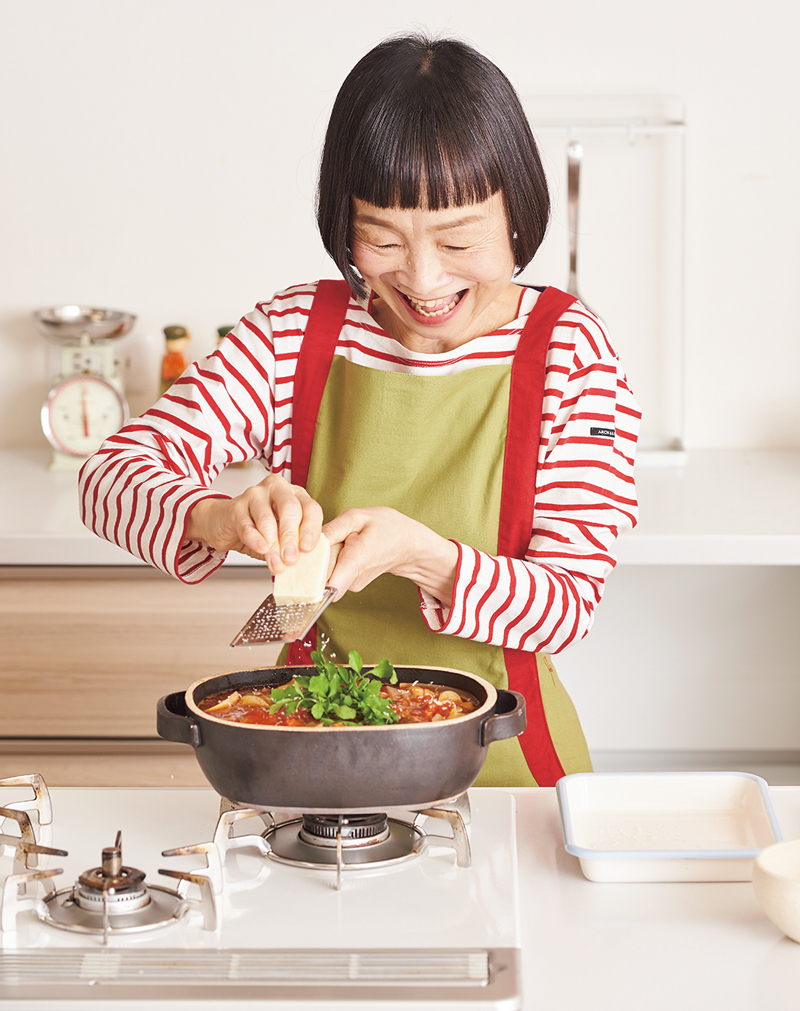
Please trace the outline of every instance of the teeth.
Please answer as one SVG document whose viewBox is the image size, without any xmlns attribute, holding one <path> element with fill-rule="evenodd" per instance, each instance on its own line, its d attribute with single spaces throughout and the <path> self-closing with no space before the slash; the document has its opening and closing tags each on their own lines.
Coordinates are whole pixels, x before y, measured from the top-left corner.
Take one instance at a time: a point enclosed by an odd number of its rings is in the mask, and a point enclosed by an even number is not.
<svg viewBox="0 0 800 1011">
<path fill-rule="evenodd" d="M 406 297 L 414 309 L 420 314 L 433 317 L 442 315 L 450 311 L 457 304 L 460 299 L 460 293 L 453 294 L 446 303 L 441 300 L 417 300 L 410 296 Z"/>
</svg>

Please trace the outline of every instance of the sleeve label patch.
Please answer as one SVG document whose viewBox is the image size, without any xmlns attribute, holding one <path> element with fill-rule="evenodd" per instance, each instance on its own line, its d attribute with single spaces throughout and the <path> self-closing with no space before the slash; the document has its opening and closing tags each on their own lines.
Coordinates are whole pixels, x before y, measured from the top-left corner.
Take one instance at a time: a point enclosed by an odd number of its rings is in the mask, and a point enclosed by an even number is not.
<svg viewBox="0 0 800 1011">
<path fill-rule="evenodd" d="M 607 427 L 590 427 L 590 435 L 594 437 L 601 437 L 615 439 L 615 429 Z"/>
</svg>

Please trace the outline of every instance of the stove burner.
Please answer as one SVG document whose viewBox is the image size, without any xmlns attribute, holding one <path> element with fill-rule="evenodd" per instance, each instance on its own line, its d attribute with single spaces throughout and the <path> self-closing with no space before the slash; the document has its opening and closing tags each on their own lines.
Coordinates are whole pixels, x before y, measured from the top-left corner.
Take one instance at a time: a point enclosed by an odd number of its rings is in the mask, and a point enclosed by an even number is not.
<svg viewBox="0 0 800 1011">
<path fill-rule="evenodd" d="M 315 846 L 334 848 L 338 846 L 340 837 L 342 847 L 347 849 L 378 844 L 389 838 L 390 832 L 387 816 L 381 813 L 365 815 L 303 815 L 299 837 L 302 841 Z"/>
<path fill-rule="evenodd" d="M 270 859 L 297 867 L 330 869 L 367 869 L 393 865 L 417 856 L 423 833 L 414 825 L 382 815 L 304 816 L 275 824 L 263 834 L 270 848 L 268 854 Z"/>
<path fill-rule="evenodd" d="M 106 937 L 113 933 L 126 933 L 152 929 L 175 921 L 180 917 L 181 898 L 178 893 L 156 886 L 146 886 L 144 872 L 122 864 L 121 832 L 118 832 L 114 846 L 103 848 L 101 866 L 83 872 L 73 887 L 53 893 L 45 899 L 46 921 L 59 928 L 83 933 L 100 934 Z"/>
<path fill-rule="evenodd" d="M 90 888 L 85 886 L 76 885 L 74 889 L 74 900 L 81 908 L 102 914 L 106 907 L 110 916 L 125 913 L 142 908 L 151 901 L 147 889 L 143 887 L 133 891 L 120 891 L 105 889 Z"/>
<path fill-rule="evenodd" d="M 14 851 L 13 872 L 0 879 L 0 933 L 12 933 L 18 929 L 18 916 L 32 911 L 48 926 L 89 935 L 101 935 L 105 945 L 111 936 L 146 931 L 176 923 L 193 910 L 202 913 L 203 929 L 212 931 L 217 928 L 218 912 L 215 894 L 222 891 L 222 867 L 207 861 L 206 873 L 163 869 L 158 873 L 178 880 L 177 890 L 146 884 L 144 871 L 123 865 L 120 831 L 114 845 L 103 849 L 100 866 L 84 871 L 72 887 L 57 891 L 52 879 L 64 871 L 60 868 L 42 868 L 37 865 L 39 856 L 68 856 L 68 852 L 42 845 L 31 818 L 33 813 L 40 832 L 51 828 L 52 814 L 49 793 L 41 775 L 30 775 L 0 780 L 0 788 L 31 786 L 35 799 L 0 806 L 0 858 L 10 846 Z M 213 843 L 163 853 L 205 852 Z M 17 822 L 18 835 L 5 833 L 5 821 Z"/>
<path fill-rule="evenodd" d="M 114 846 L 104 848 L 102 852 L 102 864 L 81 874 L 75 886 L 73 896 L 75 903 L 83 909 L 111 915 L 116 915 L 140 909 L 149 904 L 150 897 L 144 884 L 145 874 L 140 870 L 122 865 L 121 832 L 118 832 Z"/>
<path fill-rule="evenodd" d="M 108 918 L 104 915 L 102 904 L 96 908 L 89 908 L 77 902 L 76 888 L 63 889 L 49 896 L 44 900 L 46 911 L 43 921 L 54 927 L 79 933 L 108 936 L 124 933 L 136 933 L 153 929 L 177 922 L 183 914 L 181 897 L 178 893 L 157 885 L 151 885 L 146 892 L 146 903 L 138 907 L 126 906 L 119 908 L 113 907 L 111 903 L 107 906 Z"/>
</svg>

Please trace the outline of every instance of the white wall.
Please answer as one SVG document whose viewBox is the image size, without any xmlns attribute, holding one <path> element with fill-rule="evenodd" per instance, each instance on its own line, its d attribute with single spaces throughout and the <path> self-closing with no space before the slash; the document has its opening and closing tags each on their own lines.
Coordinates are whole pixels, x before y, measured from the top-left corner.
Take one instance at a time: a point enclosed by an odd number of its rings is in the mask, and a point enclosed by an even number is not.
<svg viewBox="0 0 800 1011">
<path fill-rule="evenodd" d="M 522 95 L 678 95 L 686 104 L 689 126 L 687 157 L 687 436 L 690 444 L 708 446 L 796 446 L 800 440 L 798 317 L 783 312 L 783 294 L 792 292 L 798 275 L 797 226 L 798 191 L 792 171 L 800 156 L 796 130 L 798 75 L 795 45 L 800 13 L 790 0 L 720 5 L 714 0 L 677 0 L 659 6 L 624 0 L 562 2 L 449 0 L 357 3 L 309 0 L 300 7 L 270 0 L 43 0 L 31 4 L 0 0 L 0 223 L 0 446 L 44 446 L 37 414 L 55 362 L 29 321 L 33 309 L 70 301 L 125 309 L 139 314 L 130 385 L 137 408 L 151 396 L 163 325 L 181 321 L 193 331 L 197 356 L 212 349 L 214 332 L 284 285 L 333 274 L 314 230 L 312 199 L 319 146 L 333 97 L 346 72 L 368 48 L 390 32 L 421 26 L 467 38 L 500 64 Z M 778 366 L 752 383 L 754 353 L 767 347 Z"/>
<path fill-rule="evenodd" d="M 800 597 L 800 569 L 794 567 L 726 566 L 626 566 L 613 572 L 589 637 L 555 658 L 556 666 L 576 705 L 591 749 L 603 751 L 800 750 L 800 625 L 796 619 Z"/>
</svg>

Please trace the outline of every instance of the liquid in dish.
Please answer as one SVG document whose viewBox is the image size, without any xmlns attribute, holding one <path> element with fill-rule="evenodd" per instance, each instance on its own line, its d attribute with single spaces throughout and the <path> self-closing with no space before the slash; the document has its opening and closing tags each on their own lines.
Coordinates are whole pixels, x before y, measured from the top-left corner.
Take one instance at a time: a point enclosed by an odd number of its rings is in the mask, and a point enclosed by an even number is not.
<svg viewBox="0 0 800 1011">
<path fill-rule="evenodd" d="M 467 692 L 445 686 L 416 682 L 406 682 L 393 685 L 382 683 L 377 694 L 396 719 L 389 718 L 379 722 L 406 724 L 445 721 L 469 714 L 478 708 L 479 702 Z M 291 706 L 277 705 L 272 696 L 274 690 L 268 686 L 248 687 L 244 692 L 223 691 L 209 696 L 198 702 L 199 708 L 210 715 L 234 722 L 269 726 L 316 727 L 323 725 L 323 721 L 315 718 L 311 707 L 299 705 L 291 712 L 287 711 Z M 325 719 L 324 724 L 329 726 L 366 725 L 377 721 L 362 718 L 350 720 Z M 294 680 L 284 689 L 294 684 Z"/>
</svg>

